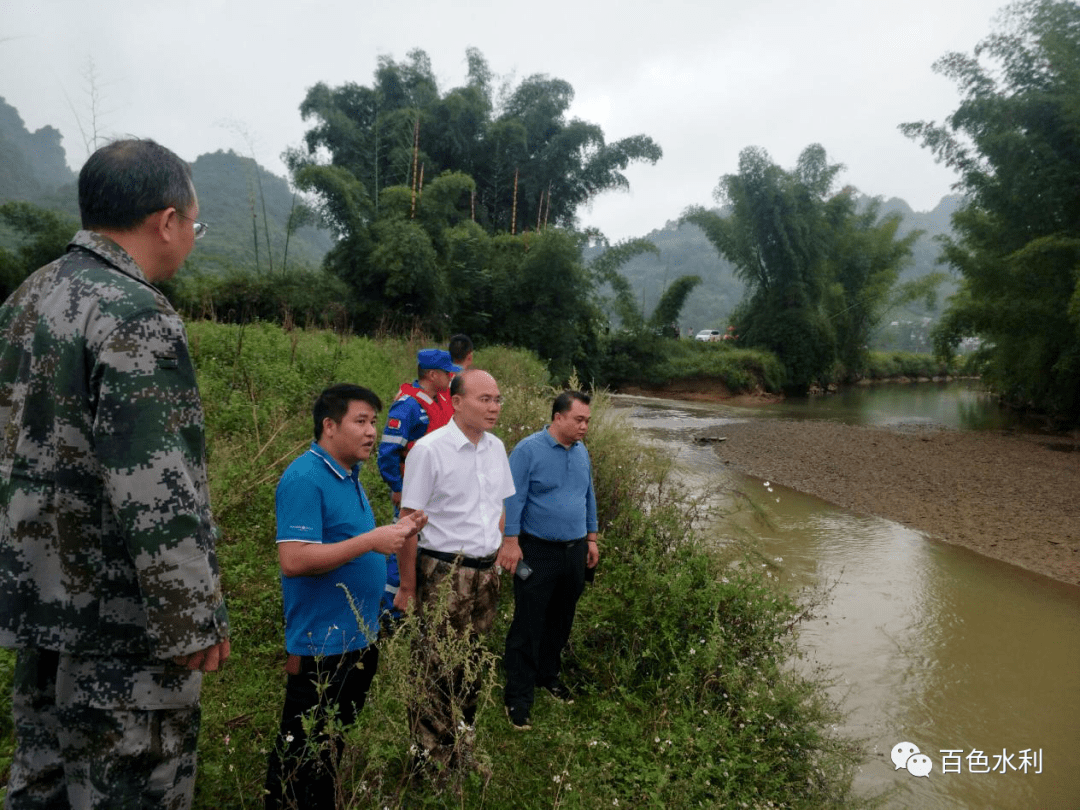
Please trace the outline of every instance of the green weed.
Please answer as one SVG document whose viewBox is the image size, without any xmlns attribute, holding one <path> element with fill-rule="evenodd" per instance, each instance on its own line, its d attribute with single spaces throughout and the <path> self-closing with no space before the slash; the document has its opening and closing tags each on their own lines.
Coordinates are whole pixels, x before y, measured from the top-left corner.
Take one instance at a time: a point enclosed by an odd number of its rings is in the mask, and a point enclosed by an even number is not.
<svg viewBox="0 0 1080 810">
<path fill-rule="evenodd" d="M 786 664 L 793 652 L 793 630 L 803 610 L 735 552 L 721 552 L 695 532 L 706 508 L 674 484 L 669 463 L 643 447 L 600 394 L 595 397 L 588 446 L 592 454 L 601 531 L 601 559 L 596 579 L 583 596 L 566 658 L 566 679 L 577 695 L 572 705 L 541 697 L 532 711 L 533 731 L 513 732 L 502 712 L 498 663 L 513 607 L 511 588 L 505 583 L 495 630 L 485 641 L 483 699 L 475 722 L 476 760 L 492 773 L 461 772 L 441 786 L 408 780 L 412 755 L 405 708 L 417 688 L 409 676 L 410 622 L 380 648 L 381 666 L 366 707 L 354 727 L 340 730 L 346 745 L 341 768 L 343 807 L 597 808 L 783 807 L 804 808 L 851 806 L 850 776 L 861 752 L 828 732 L 837 715 L 818 683 L 795 674 Z M 282 470 L 311 440 L 310 407 L 316 393 L 332 382 L 350 381 L 374 389 L 388 406 L 400 382 L 414 379 L 416 349 L 430 345 L 422 335 L 380 341 L 258 324 L 242 326 L 197 322 L 188 327 L 206 410 L 212 495 L 221 534 L 219 554 L 232 625 L 232 656 L 222 672 L 205 678 L 196 808 L 260 808 L 267 756 L 277 731 L 285 681 L 281 601 L 272 494 Z M 524 352 L 494 347 L 477 352 L 476 365 L 493 371 L 506 400 L 496 433 L 510 446 L 548 422 L 552 393 L 544 364 Z M 390 520 L 389 498 L 371 461 L 361 477 L 381 523 Z M 11 652 L 0 652 L 0 677 L 9 677 Z M 1 754 L 10 757 L 11 739 L 8 725 Z M 3 712 L 10 714 L 10 690 L 5 690 Z M 710 358 L 710 346 L 691 350 Z"/>
</svg>

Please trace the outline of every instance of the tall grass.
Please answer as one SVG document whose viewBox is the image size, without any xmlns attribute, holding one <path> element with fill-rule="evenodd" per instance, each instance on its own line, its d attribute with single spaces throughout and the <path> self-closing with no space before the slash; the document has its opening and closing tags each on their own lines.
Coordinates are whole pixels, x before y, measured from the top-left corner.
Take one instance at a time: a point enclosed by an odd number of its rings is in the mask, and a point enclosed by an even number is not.
<svg viewBox="0 0 1080 810">
<path fill-rule="evenodd" d="M 476 726 L 478 772 L 453 774 L 441 788 L 408 779 L 411 756 L 404 710 L 414 688 L 407 676 L 411 623 L 382 645 L 380 670 L 358 724 L 343 731 L 347 743 L 341 790 L 352 807 L 804 807 L 845 806 L 858 749 L 827 732 L 836 715 L 820 687 L 784 666 L 793 652 L 792 628 L 802 609 L 753 570 L 696 538 L 693 527 L 704 507 L 674 485 L 668 462 L 643 446 L 599 394 L 587 443 L 593 458 L 601 533 L 601 566 L 581 601 L 566 661 L 566 677 L 578 698 L 571 705 L 540 697 L 533 711 L 533 732 L 513 732 L 502 713 L 498 661 L 512 611 L 512 588 L 504 587 L 497 626 L 487 643 L 485 687 Z M 310 404 L 327 383 L 347 381 L 371 387 L 388 405 L 400 382 L 414 378 L 416 352 L 425 338 L 373 341 L 322 331 L 287 331 L 268 325 L 231 326 L 190 323 L 189 334 L 206 408 L 212 497 L 222 534 L 219 553 L 232 624 L 233 654 L 223 672 L 205 678 L 196 807 L 204 808 L 260 807 L 267 752 L 274 741 L 284 691 L 282 613 L 275 542 L 273 492 L 282 469 L 311 441 Z M 543 364 L 524 352 L 498 348 L 478 351 L 475 364 L 494 373 L 506 401 L 497 431 L 509 447 L 547 422 L 552 394 Z M 391 518 L 387 493 L 371 461 L 361 476 L 381 523 Z M 0 655 L 0 675 L 10 663 L 10 654 Z"/>
<path fill-rule="evenodd" d="M 861 375 L 871 380 L 940 378 L 958 373 L 959 364 L 958 360 L 944 361 L 932 355 L 907 352 L 883 352 L 873 351 L 868 353 L 866 366 Z"/>
<path fill-rule="evenodd" d="M 786 370 L 776 355 L 766 350 L 737 348 L 730 342 L 703 342 L 692 340 L 673 340 L 646 333 L 620 333 L 609 336 L 603 341 L 602 382 L 615 386 L 623 384 L 665 385 L 675 380 L 705 378 L 717 380 L 733 393 L 779 392 L 784 384 Z"/>
</svg>

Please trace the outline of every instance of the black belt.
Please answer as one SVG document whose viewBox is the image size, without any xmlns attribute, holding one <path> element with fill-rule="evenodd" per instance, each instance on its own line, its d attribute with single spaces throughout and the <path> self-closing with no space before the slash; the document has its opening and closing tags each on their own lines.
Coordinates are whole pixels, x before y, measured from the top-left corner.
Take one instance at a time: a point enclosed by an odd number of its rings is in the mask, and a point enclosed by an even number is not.
<svg viewBox="0 0 1080 810">
<path fill-rule="evenodd" d="M 584 541 L 587 536 L 570 540 L 551 540 L 546 538 L 542 538 L 522 531 L 519 535 L 519 539 L 562 546 L 569 546 Z"/>
<path fill-rule="evenodd" d="M 493 554 L 487 557 L 480 558 L 470 557 L 460 554 L 442 552 L 422 547 L 418 547 L 418 553 L 429 556 L 441 561 L 453 564 L 456 563 L 466 567 L 481 570 L 485 570 L 491 567 L 496 561 L 497 554 Z"/>
</svg>

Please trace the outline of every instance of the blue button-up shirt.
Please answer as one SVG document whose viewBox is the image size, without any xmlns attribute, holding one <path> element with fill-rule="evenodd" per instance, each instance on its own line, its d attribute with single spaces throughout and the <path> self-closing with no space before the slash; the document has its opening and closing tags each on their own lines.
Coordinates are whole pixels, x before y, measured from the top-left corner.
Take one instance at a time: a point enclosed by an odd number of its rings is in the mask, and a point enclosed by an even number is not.
<svg viewBox="0 0 1080 810">
<path fill-rule="evenodd" d="M 581 442 L 576 442 L 568 448 L 558 442 L 546 428 L 525 438 L 514 449 L 509 458 L 516 494 L 505 499 L 506 517 L 504 535 L 512 537 L 525 533 L 548 540 L 561 541 L 577 540 L 597 531 L 596 505 L 592 482 L 591 461 L 587 450 Z"/>
</svg>

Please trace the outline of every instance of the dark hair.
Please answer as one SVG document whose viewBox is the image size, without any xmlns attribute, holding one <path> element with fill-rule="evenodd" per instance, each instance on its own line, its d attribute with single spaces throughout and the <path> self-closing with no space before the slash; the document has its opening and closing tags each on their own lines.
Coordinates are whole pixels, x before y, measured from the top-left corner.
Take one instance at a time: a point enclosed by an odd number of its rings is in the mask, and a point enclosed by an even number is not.
<svg viewBox="0 0 1080 810">
<path fill-rule="evenodd" d="M 77 182 L 82 228 L 129 231 L 137 227 L 149 214 L 171 207 L 181 212 L 188 211 L 195 203 L 195 194 L 189 165 L 171 151 L 149 139 L 131 139 L 112 142 L 94 152 L 81 169 Z"/>
<path fill-rule="evenodd" d="M 591 402 L 591 396 L 578 390 L 566 390 L 557 395 L 553 403 L 552 412 L 552 421 L 557 413 L 567 413 L 572 407 L 573 400 L 579 401 L 588 406 Z"/>
<path fill-rule="evenodd" d="M 451 379 L 449 391 L 451 397 L 458 395 L 464 396 L 465 379 L 475 373 L 484 370 L 475 368 L 468 368 L 457 374 Z"/>
<path fill-rule="evenodd" d="M 461 373 L 455 375 L 451 380 L 449 390 L 450 396 L 464 395 L 462 390 L 464 386 L 464 379 L 471 370 L 466 370 Z"/>
<path fill-rule="evenodd" d="M 328 418 L 339 424 L 349 409 L 349 403 L 353 401 L 362 401 L 367 403 L 377 412 L 381 411 L 382 403 L 378 396 L 369 389 L 351 384 L 337 384 L 326 389 L 319 395 L 314 404 L 313 410 L 314 430 L 314 438 L 317 443 L 321 438 L 324 420 Z"/>
<path fill-rule="evenodd" d="M 456 365 L 460 365 L 474 348 L 472 341 L 466 334 L 458 334 L 450 338 L 448 349 L 452 362 Z"/>
</svg>

